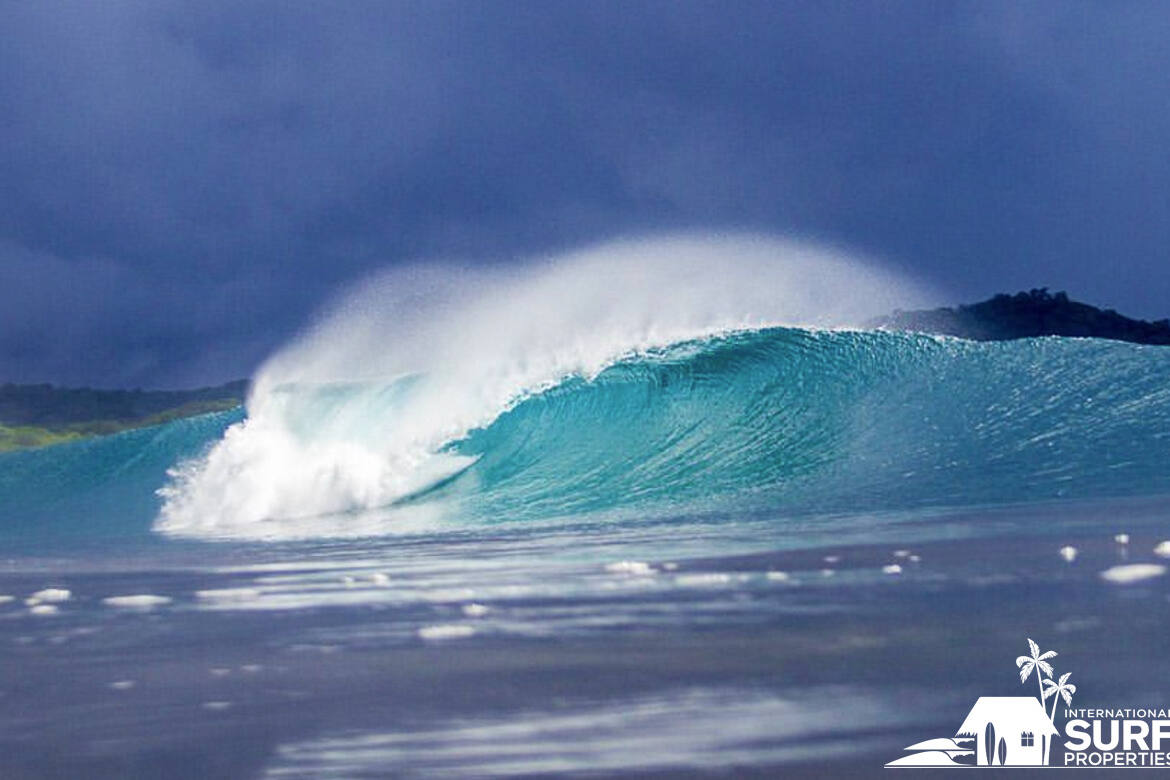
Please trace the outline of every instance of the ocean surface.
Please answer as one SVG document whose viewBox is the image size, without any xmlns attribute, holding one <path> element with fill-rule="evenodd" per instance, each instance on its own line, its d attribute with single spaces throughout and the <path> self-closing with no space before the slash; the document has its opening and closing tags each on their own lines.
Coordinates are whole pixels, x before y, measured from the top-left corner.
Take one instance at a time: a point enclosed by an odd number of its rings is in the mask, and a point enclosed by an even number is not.
<svg viewBox="0 0 1170 780">
<path fill-rule="evenodd" d="M 0 595 L 0 731 L 0 777 L 330 778 L 582 774 L 617 775 L 871 776 L 913 742 L 950 733 L 978 695 L 1023 696 L 1014 662 L 1031 636 L 1077 671 L 1079 705 L 1165 707 L 1170 695 L 1165 653 L 1170 617 L 1167 576 L 1103 576 L 1139 564 L 1165 565 L 1170 526 L 1170 349 L 1085 339 L 1046 338 L 988 344 L 886 331 L 739 328 L 627 350 L 584 369 L 535 372 L 540 381 L 500 381 L 490 370 L 400 373 L 327 382 L 268 374 L 242 409 L 50 448 L 0 454 Z"/>
</svg>

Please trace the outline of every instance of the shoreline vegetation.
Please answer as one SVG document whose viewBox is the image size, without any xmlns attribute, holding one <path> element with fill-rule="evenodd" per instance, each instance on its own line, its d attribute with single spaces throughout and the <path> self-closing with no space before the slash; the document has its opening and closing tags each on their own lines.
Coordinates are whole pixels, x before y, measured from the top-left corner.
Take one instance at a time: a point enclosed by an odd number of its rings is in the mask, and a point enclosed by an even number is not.
<svg viewBox="0 0 1170 780">
<path fill-rule="evenodd" d="M 87 388 L 62 388 L 47 384 L 24 385 L 10 384 L 0 385 L 0 452 L 58 444 L 166 423 L 178 419 L 235 408 L 244 402 L 248 384 L 244 379 L 218 386 L 176 391 L 102 390 Z"/>
<path fill-rule="evenodd" d="M 53 445 L 161 424 L 172 420 L 235 408 L 244 402 L 249 383 L 244 379 L 222 385 L 182 391 L 102 390 L 87 388 L 62 388 L 47 384 L 26 385 L 0 384 L 0 452 Z M 1045 287 L 1011 295 L 1002 293 L 979 303 L 927 310 L 897 311 L 869 323 L 870 327 L 945 335 L 980 341 L 1010 340 L 1044 336 L 1089 337 L 1158 345 L 1170 345 L 1170 319 L 1148 322 L 1072 300 L 1064 292 L 1050 293 Z"/>
</svg>

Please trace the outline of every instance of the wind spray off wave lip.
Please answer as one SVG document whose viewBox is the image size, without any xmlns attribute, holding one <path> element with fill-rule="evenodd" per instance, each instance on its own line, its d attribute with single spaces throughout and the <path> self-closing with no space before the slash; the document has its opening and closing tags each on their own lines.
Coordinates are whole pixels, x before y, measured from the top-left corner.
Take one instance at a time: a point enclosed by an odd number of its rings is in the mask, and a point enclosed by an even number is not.
<svg viewBox="0 0 1170 780">
<path fill-rule="evenodd" d="M 520 402 L 573 376 L 591 379 L 617 361 L 656 348 L 711 336 L 780 325 L 827 328 L 854 325 L 897 306 L 914 305 L 930 298 L 919 287 L 841 253 L 805 244 L 754 236 L 682 237 L 612 244 L 558 258 L 493 270 L 432 264 L 393 269 L 346 294 L 304 336 L 272 358 L 256 375 L 245 422 L 231 428 L 206 456 L 174 469 L 157 528 L 170 534 L 281 536 L 282 521 L 384 507 L 459 473 L 473 462 L 447 446 L 486 426 Z M 317 534 L 338 533 L 338 523 L 323 521 L 312 530 Z M 335 389 L 337 403 L 320 402 Z"/>
</svg>

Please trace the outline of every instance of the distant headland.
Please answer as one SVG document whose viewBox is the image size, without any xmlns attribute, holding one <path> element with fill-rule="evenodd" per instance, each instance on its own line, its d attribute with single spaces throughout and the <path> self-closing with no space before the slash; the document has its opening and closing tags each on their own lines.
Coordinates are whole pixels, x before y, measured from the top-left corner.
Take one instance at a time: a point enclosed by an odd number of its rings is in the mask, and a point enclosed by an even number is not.
<svg viewBox="0 0 1170 780">
<path fill-rule="evenodd" d="M 1101 309 L 1091 305 L 1071 300 L 1065 292 L 1049 293 L 1046 287 L 1012 295 L 1000 294 L 985 301 L 974 304 L 915 311 L 896 311 L 869 324 L 883 329 L 916 331 L 982 341 L 1008 340 L 1045 336 L 1088 337 L 1117 340 L 1142 344 L 1170 345 L 1170 318 L 1152 322 L 1129 318 L 1111 309 Z"/>
<path fill-rule="evenodd" d="M 243 403 L 248 387 L 247 381 L 241 380 L 218 386 L 176 391 L 102 390 L 88 388 L 62 388 L 47 384 L 16 385 L 0 384 L 0 451 L 62 443 L 78 439 L 160 424 L 175 419 L 234 408 Z"/>
</svg>

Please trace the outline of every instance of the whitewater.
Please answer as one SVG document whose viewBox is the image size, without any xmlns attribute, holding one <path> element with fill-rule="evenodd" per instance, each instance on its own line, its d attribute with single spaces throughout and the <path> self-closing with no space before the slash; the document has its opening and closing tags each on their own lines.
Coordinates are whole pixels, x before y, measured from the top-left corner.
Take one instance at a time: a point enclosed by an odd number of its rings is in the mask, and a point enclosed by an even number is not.
<svg viewBox="0 0 1170 780">
<path fill-rule="evenodd" d="M 244 407 L 101 438 L 0 456 L 0 641 L 11 659 L 0 672 L 0 743 L 15 776 L 350 777 L 577 773 L 703 775 L 733 765 L 758 774 L 869 776 L 975 695 L 1016 695 L 1011 657 L 1025 636 L 1044 635 L 1077 663 L 1082 687 L 1098 705 L 1152 704 L 1169 694 L 1141 672 L 1161 654 L 1170 607 L 1165 572 L 1170 552 L 1170 349 L 1091 339 L 1046 338 L 984 343 L 869 328 L 874 316 L 940 301 L 940 293 L 843 250 L 792 240 L 743 234 L 626 240 L 558 256 L 495 264 L 449 261 L 399 265 L 343 291 L 256 372 Z"/>
</svg>

